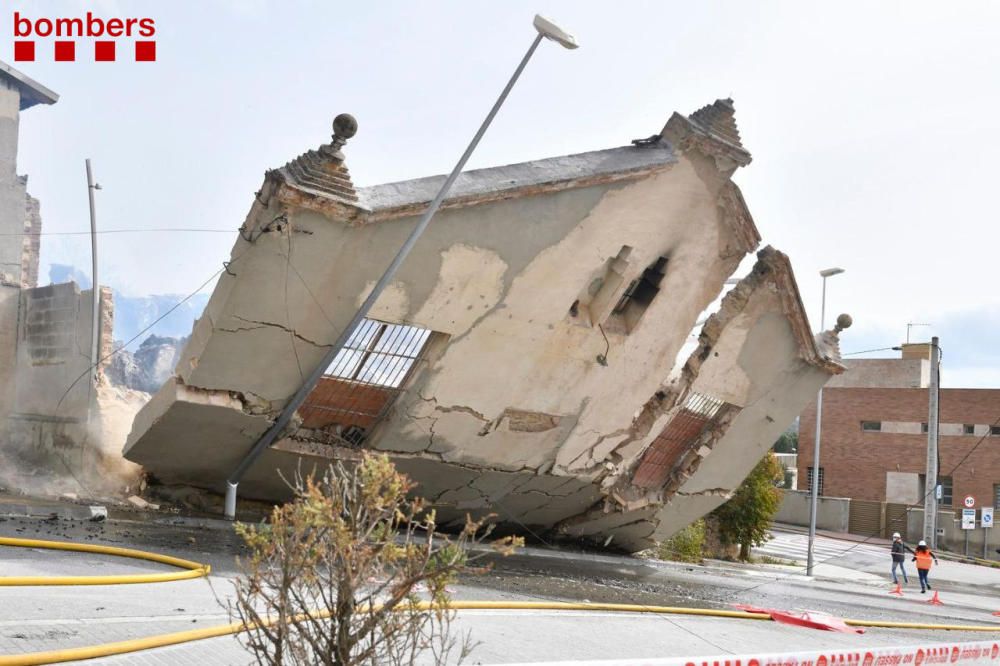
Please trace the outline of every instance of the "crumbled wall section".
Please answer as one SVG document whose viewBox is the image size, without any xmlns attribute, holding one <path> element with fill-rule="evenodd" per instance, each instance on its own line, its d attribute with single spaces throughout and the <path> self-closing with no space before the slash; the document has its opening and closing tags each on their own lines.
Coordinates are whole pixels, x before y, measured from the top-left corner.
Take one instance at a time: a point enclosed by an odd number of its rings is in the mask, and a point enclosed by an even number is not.
<svg viewBox="0 0 1000 666">
<path fill-rule="evenodd" d="M 26 205 L 24 227 L 21 279 L 23 288 L 33 288 L 37 286 L 38 280 L 40 253 L 40 242 L 42 226 L 40 211 L 40 201 L 26 193 Z"/>
<path fill-rule="evenodd" d="M 23 321 L 21 332 L 21 341 L 33 366 L 66 364 L 74 354 L 76 343 L 76 324 L 80 309 L 80 293 L 75 282 L 32 289 L 27 289 L 22 292 L 21 314 Z"/>
<path fill-rule="evenodd" d="M 113 292 L 112 288 L 103 285 L 100 289 L 100 324 L 98 357 L 99 361 L 99 371 L 102 375 L 112 361 L 114 349 L 114 314 L 115 310 Z"/>
</svg>

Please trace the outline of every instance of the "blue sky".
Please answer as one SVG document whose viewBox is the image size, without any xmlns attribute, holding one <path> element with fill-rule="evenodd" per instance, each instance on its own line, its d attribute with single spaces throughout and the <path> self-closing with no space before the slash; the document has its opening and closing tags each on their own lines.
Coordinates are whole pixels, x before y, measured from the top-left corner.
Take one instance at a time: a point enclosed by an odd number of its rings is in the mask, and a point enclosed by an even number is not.
<svg viewBox="0 0 1000 666">
<path fill-rule="evenodd" d="M 62 95 L 56 106 L 30 109 L 22 118 L 19 171 L 30 175 L 29 190 L 40 199 L 46 232 L 88 228 L 83 159 L 90 156 L 102 187 L 98 202 L 101 228 L 238 228 L 266 171 L 327 140 L 332 116 L 347 111 L 357 116 L 361 129 L 345 150 L 355 183 L 364 185 L 444 172 L 451 167 L 532 38 L 531 16 L 540 11 L 576 33 L 582 48 L 572 52 L 543 44 L 469 166 L 487 166 L 619 145 L 658 131 L 674 109 L 687 113 L 719 97 L 734 97 L 741 133 L 755 161 L 736 175 L 765 241 L 790 254 L 813 325 L 819 324 L 820 269 L 840 265 L 848 271 L 828 281 L 828 324 L 839 311 L 851 312 L 857 325 L 844 335 L 843 351 L 888 347 L 904 340 L 907 321 L 933 324 L 912 330 L 915 341 L 938 334 L 945 350 L 945 385 L 1000 387 L 1000 300 L 994 284 L 999 232 L 990 195 L 1000 142 L 997 20 L 1000 6 L 990 2 L 569 2 L 371 2 L 232 0 L 150 2 L 123 0 L 6 2 L 0 27 L 8 35 L 1 58 L 13 63 L 12 15 L 15 8 L 30 16 L 150 16 L 156 20 L 158 59 L 156 63 L 52 63 L 46 53 L 19 68 Z M 234 241 L 231 233 L 149 233 L 101 237 L 102 280 L 131 295 L 190 291 L 218 269 Z M 90 266 L 87 237 L 45 237 L 42 261 Z"/>
</svg>

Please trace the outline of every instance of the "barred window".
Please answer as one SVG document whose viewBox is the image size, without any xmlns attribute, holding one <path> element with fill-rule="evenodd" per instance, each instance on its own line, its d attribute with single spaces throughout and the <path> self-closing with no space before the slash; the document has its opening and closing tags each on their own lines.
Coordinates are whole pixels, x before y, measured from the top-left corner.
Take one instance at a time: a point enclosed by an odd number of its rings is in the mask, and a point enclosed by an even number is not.
<svg viewBox="0 0 1000 666">
<path fill-rule="evenodd" d="M 824 468 L 820 466 L 818 476 L 818 495 L 824 495 Z M 806 489 L 811 492 L 813 480 L 813 467 L 809 466 L 807 469 L 807 485 Z"/>
<path fill-rule="evenodd" d="M 327 370 L 326 375 L 379 386 L 399 387 L 417 361 L 430 335 L 430 330 L 399 324 L 391 324 L 365 318 L 341 351 L 335 358 Z"/>
</svg>

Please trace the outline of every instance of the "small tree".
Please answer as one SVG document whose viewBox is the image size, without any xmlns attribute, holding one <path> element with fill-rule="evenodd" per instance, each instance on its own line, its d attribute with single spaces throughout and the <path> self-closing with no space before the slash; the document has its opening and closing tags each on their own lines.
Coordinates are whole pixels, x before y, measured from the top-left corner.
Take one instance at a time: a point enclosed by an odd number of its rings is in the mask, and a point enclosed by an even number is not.
<svg viewBox="0 0 1000 666">
<path fill-rule="evenodd" d="M 783 480 L 784 475 L 782 467 L 771 451 L 757 464 L 730 500 L 716 509 L 711 515 L 716 519 L 719 529 L 719 538 L 724 545 L 740 544 L 739 560 L 745 561 L 749 559 L 751 547 L 760 545 L 766 542 L 773 518 L 780 506 L 783 492 L 778 486 Z"/>
<path fill-rule="evenodd" d="M 772 449 L 776 453 L 797 453 L 798 443 L 798 433 L 793 431 L 784 431 L 779 437 Z"/>
<path fill-rule="evenodd" d="M 338 462 L 318 482 L 311 478 L 295 481 L 293 501 L 274 508 L 268 524 L 235 526 L 251 551 L 248 559 L 239 561 L 244 575 L 236 581 L 236 600 L 229 612 L 249 627 L 240 637 L 261 665 L 301 664 L 334 666 L 411 664 L 418 654 L 430 651 L 434 663 L 442 663 L 456 651 L 460 662 L 470 651 L 468 635 L 457 639 L 449 630 L 454 611 L 449 610 L 447 585 L 460 573 L 482 571 L 473 564 L 467 548 L 486 539 L 491 529 L 468 519 L 464 529 L 453 540 L 436 534 L 435 513 L 426 509 L 422 500 L 407 497 L 414 485 L 397 471 L 386 456 L 366 455 L 351 469 Z M 506 554 L 524 542 L 520 538 L 509 537 L 492 543 L 496 551 Z"/>
</svg>

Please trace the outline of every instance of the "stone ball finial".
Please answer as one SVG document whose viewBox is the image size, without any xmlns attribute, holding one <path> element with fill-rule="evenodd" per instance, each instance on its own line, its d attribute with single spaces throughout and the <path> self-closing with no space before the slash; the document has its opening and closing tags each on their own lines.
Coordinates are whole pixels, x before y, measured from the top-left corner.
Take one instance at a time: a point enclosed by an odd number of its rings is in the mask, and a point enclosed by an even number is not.
<svg viewBox="0 0 1000 666">
<path fill-rule="evenodd" d="M 340 149 L 346 144 L 347 140 L 351 138 L 356 134 L 358 127 L 357 120 L 350 114 L 343 113 L 335 117 L 332 124 L 333 134 L 331 143 L 323 146 L 319 151 L 342 163 L 345 158 Z"/>
<path fill-rule="evenodd" d="M 350 114 L 344 113 L 336 116 L 333 121 L 332 125 L 333 131 L 333 136 L 335 140 L 340 137 L 346 140 L 352 138 L 356 133 L 358 129 L 358 121 Z"/>
<path fill-rule="evenodd" d="M 844 313 L 839 315 L 836 322 L 835 331 L 839 333 L 841 331 L 851 327 L 853 323 L 852 317 L 848 314 Z"/>
</svg>

